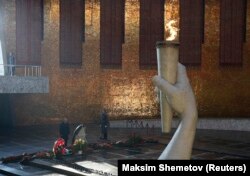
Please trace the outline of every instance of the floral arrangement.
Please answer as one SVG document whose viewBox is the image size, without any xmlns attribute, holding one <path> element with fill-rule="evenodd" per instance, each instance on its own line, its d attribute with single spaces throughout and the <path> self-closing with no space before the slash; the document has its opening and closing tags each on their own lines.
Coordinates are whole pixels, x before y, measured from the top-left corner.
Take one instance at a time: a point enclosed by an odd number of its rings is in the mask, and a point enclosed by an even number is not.
<svg viewBox="0 0 250 176">
<path fill-rule="evenodd" d="M 136 133 L 131 133 L 133 134 L 129 135 L 127 140 L 126 143 L 128 146 L 134 146 L 142 144 L 144 141 L 144 139 L 139 135 L 134 134 Z"/>
<path fill-rule="evenodd" d="M 18 162 L 22 164 L 26 164 L 25 163 L 37 158 L 39 158 L 52 159 L 54 155 L 55 154 L 51 151 L 40 151 L 42 152 L 30 153 L 32 154 L 23 153 L 22 155 L 12 156 L 4 158 L 1 158 L 0 161 L 2 161 L 3 164 L 12 163 Z"/>
<path fill-rule="evenodd" d="M 74 141 L 73 148 L 75 152 L 82 151 L 84 151 L 85 150 L 87 146 L 87 142 L 84 140 L 80 138 L 81 139 L 77 139 Z"/>
</svg>

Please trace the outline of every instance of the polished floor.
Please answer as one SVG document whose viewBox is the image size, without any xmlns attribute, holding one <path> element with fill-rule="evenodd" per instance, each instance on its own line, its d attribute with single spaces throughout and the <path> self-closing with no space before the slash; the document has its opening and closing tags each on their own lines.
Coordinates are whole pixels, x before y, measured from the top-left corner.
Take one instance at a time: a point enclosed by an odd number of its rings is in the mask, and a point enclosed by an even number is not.
<svg viewBox="0 0 250 176">
<path fill-rule="evenodd" d="M 246 160 L 250 160 L 250 132 L 238 131 L 197 130 L 194 145 L 193 147 L 192 160 L 228 160 L 233 159 Z M 97 161 L 104 161 L 115 166 L 117 165 L 117 161 L 123 159 L 157 159 L 160 154 L 167 144 L 175 131 L 175 128 L 169 135 L 161 134 L 160 128 L 110 128 L 108 135 L 109 140 L 113 142 L 126 139 L 132 134 L 136 134 L 146 139 L 154 139 L 158 141 L 158 143 L 150 143 L 134 148 L 114 148 L 107 150 L 98 150 L 88 154 L 88 160 Z M 32 153 L 47 150 L 51 150 L 54 142 L 58 137 L 58 126 L 54 125 L 49 126 L 38 126 L 22 127 L 11 129 L 0 129 L 0 158 L 17 155 L 21 155 L 23 153 Z M 89 143 L 96 143 L 100 141 L 99 139 L 100 133 L 98 124 L 86 124 L 87 139 Z M 34 173 L 45 173 L 37 175 L 47 175 L 51 173 L 43 170 L 25 166 L 25 168 L 21 166 L 13 164 L 9 164 L 6 166 Z M 77 126 L 72 124 L 71 131 Z"/>
</svg>

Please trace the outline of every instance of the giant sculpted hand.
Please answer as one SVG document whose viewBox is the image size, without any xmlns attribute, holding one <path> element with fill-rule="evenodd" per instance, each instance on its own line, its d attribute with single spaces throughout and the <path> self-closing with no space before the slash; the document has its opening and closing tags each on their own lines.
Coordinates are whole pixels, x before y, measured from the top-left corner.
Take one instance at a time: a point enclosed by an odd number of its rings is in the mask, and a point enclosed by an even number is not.
<svg viewBox="0 0 250 176">
<path fill-rule="evenodd" d="M 198 114 L 197 111 L 195 97 L 191 87 L 186 73 L 186 67 L 179 63 L 177 71 L 177 80 L 175 85 L 170 84 L 169 82 L 163 79 L 159 76 L 155 76 L 153 79 L 153 82 L 157 88 L 161 90 L 166 96 L 168 102 L 174 111 L 178 113 L 181 118 L 181 121 L 175 133 L 171 140 L 158 159 L 164 160 L 165 159 L 190 159 L 191 157 L 192 149 L 196 128 Z"/>
</svg>

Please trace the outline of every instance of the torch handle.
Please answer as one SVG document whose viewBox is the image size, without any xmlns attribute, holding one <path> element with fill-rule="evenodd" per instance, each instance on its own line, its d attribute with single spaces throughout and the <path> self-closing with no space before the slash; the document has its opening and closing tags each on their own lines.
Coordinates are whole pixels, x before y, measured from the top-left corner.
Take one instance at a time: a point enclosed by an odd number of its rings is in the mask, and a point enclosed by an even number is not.
<svg viewBox="0 0 250 176">
<path fill-rule="evenodd" d="M 177 69 L 179 53 L 177 45 L 175 44 L 168 43 L 167 45 L 161 45 L 157 47 L 158 70 L 158 75 L 159 75 L 164 79 L 168 81 L 169 83 L 174 84 L 176 83 L 177 73 Z M 171 130 L 171 128 L 173 113 L 172 109 L 167 101 L 166 96 L 163 92 L 160 92 L 160 100 L 161 116 L 162 132 L 165 133 L 169 133 Z"/>
</svg>

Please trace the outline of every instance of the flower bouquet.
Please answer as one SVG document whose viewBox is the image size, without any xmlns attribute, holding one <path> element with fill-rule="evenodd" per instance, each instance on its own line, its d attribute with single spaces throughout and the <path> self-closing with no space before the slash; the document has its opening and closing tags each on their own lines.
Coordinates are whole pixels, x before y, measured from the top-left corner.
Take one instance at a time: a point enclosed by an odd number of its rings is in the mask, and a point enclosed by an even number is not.
<svg viewBox="0 0 250 176">
<path fill-rule="evenodd" d="M 77 153 L 82 154 L 82 152 L 86 149 L 87 145 L 87 142 L 84 140 L 80 138 L 81 139 L 77 139 L 74 141 L 73 148 L 74 152 Z"/>
</svg>

